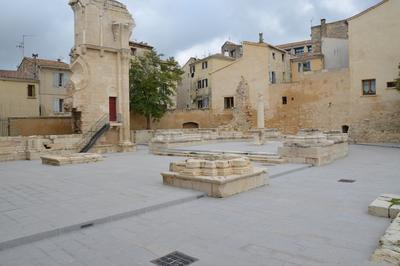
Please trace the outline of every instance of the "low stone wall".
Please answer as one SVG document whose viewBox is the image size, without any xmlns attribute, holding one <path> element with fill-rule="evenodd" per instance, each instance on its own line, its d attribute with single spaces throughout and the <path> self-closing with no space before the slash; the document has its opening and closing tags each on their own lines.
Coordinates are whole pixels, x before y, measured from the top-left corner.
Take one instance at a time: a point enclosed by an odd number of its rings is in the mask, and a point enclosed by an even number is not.
<svg viewBox="0 0 400 266">
<path fill-rule="evenodd" d="M 71 117 L 29 117 L 25 118 L 8 118 L 9 128 L 9 136 L 26 136 L 49 135 L 67 135 L 73 133 Z"/>
<path fill-rule="evenodd" d="M 379 246 L 376 250 L 372 256 L 372 261 L 380 263 L 389 263 L 393 265 L 400 265 L 400 213 L 393 221 L 379 242 Z"/>
<path fill-rule="evenodd" d="M 83 136 L 79 135 L 50 135 L 48 136 L 41 136 L 19 137 L 0 137 L 0 161 L 27 160 L 35 160 L 40 159 L 40 156 L 51 154 L 54 155 L 58 155 L 74 153 L 78 152 L 78 144 Z"/>
<path fill-rule="evenodd" d="M 297 135 L 287 136 L 282 148 L 280 146 L 278 153 L 290 163 L 305 163 L 317 166 L 328 164 L 340 158 L 347 156 L 348 152 L 348 135 L 338 132 L 331 132 L 323 133 L 317 130 L 311 129 L 302 129 Z"/>
<path fill-rule="evenodd" d="M 209 143 L 224 141 L 245 140 L 252 140 L 252 134 L 235 131 L 227 131 L 215 129 L 199 129 L 197 130 L 192 130 L 188 131 L 182 130 L 173 130 L 157 131 L 154 136 L 151 140 L 149 144 L 150 150 L 152 152 L 160 151 L 164 149 L 187 146 L 204 144 Z"/>
</svg>

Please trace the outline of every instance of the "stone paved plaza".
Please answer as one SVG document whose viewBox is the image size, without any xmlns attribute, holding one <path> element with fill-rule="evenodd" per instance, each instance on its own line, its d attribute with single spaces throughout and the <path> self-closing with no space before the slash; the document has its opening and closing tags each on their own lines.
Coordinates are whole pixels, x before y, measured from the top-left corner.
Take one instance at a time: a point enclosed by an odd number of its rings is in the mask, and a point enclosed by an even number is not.
<svg viewBox="0 0 400 266">
<path fill-rule="evenodd" d="M 160 172 L 166 170 L 170 162 L 182 158 L 151 156 L 145 147 L 140 147 L 138 153 L 108 154 L 103 162 L 93 164 L 56 167 L 41 165 L 39 161 L 19 161 L 0 164 L 0 248 L 0 265 L 153 265 L 149 262 L 176 250 L 199 259 L 194 265 L 373 265 L 369 260 L 390 222 L 388 219 L 368 215 L 368 204 L 382 193 L 398 194 L 400 186 L 399 171 L 400 149 L 368 146 L 351 146 L 349 156 L 326 166 L 309 168 L 304 165 L 288 165 L 268 166 L 271 178 L 271 186 L 260 188 L 225 199 L 215 199 L 201 196 L 199 192 L 163 186 Z M 70 226 L 83 224 L 94 220 L 94 226 L 79 230 Z M 208 144 L 207 149 L 226 149 L 227 143 Z M 235 143 L 235 150 L 247 148 L 248 143 Z M 343 178 L 356 180 L 355 183 L 338 183 Z"/>
</svg>

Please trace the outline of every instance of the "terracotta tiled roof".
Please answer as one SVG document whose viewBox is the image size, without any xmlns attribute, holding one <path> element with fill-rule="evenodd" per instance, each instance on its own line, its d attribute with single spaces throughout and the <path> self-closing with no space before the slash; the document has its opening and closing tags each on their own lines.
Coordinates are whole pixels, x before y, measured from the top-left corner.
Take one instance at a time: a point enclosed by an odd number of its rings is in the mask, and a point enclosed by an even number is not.
<svg viewBox="0 0 400 266">
<path fill-rule="evenodd" d="M 9 70 L 0 70 L 0 78 L 13 79 L 33 80 L 35 79 L 31 78 L 33 77 L 25 73 L 19 71 Z"/>
<path fill-rule="evenodd" d="M 312 45 L 312 41 L 310 40 L 303 40 L 305 41 L 301 41 L 284 44 L 279 45 L 275 46 L 282 49 L 288 49 L 293 47 L 309 45 Z"/>
<path fill-rule="evenodd" d="M 148 49 L 152 49 L 155 48 L 151 46 L 146 43 L 142 42 L 138 42 L 130 41 L 129 44 L 130 47 L 138 47 Z"/>
<path fill-rule="evenodd" d="M 65 63 L 61 61 L 53 60 L 40 59 L 36 59 L 36 62 L 39 67 L 46 68 L 52 68 L 69 70 L 70 68 L 69 64 Z M 24 60 L 27 60 L 31 62 L 35 62 L 35 59 L 33 58 L 25 57 Z"/>
</svg>

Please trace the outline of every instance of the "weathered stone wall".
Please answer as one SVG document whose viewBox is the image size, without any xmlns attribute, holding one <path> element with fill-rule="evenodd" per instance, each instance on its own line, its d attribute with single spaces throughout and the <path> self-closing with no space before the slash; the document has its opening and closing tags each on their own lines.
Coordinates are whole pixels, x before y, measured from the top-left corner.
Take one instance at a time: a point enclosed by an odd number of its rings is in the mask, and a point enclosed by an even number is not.
<svg viewBox="0 0 400 266">
<path fill-rule="evenodd" d="M 24 118 L 9 118 L 9 132 L 10 136 L 22 136 L 45 135 L 63 135 L 72 134 L 72 124 L 71 117 L 28 117 Z"/>
<path fill-rule="evenodd" d="M 78 145 L 81 140 L 82 136 L 80 135 L 64 135 L 62 136 L 51 135 L 47 136 L 16 137 L 0 137 L 0 161 L 27 160 L 32 160 L 39 159 L 41 155 L 50 154 L 55 155 L 75 153 L 78 151 Z"/>
<path fill-rule="evenodd" d="M 183 128 L 183 124 L 191 122 L 198 124 L 200 128 L 214 128 L 222 125 L 227 124 L 231 121 L 233 117 L 232 110 L 227 110 L 221 113 L 217 114 L 210 110 L 206 109 L 207 110 L 180 110 L 168 111 L 159 122 L 151 122 L 151 129 L 179 129 Z M 132 130 L 146 129 L 146 121 L 145 117 L 137 114 L 131 113 L 131 120 L 130 124 Z"/>
<path fill-rule="evenodd" d="M 298 82 L 293 83 L 272 85 L 270 88 L 270 105 L 266 112 L 266 122 L 265 124 L 267 128 L 277 128 L 284 133 L 296 134 L 300 128 L 317 128 L 323 130 L 337 130 L 341 129 L 342 125 L 348 125 L 350 121 L 349 76 L 349 71 L 345 69 L 337 71 L 326 71 L 302 76 Z M 282 97 L 286 97 L 287 101 L 286 105 L 283 104 Z"/>
<path fill-rule="evenodd" d="M 321 24 L 317 26 L 312 27 L 311 30 L 311 37 L 313 44 L 313 52 L 316 53 L 321 53 L 322 38 L 330 38 L 347 39 L 348 37 L 348 28 L 347 21 L 345 20 L 338 21 L 330 23 L 326 23 L 326 21 L 325 20 L 321 20 Z"/>
</svg>

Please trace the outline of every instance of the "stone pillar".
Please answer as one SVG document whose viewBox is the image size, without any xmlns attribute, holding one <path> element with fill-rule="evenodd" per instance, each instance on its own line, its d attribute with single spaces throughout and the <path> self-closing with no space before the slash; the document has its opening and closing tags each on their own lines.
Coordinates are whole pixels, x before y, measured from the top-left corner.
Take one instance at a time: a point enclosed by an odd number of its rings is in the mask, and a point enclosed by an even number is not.
<svg viewBox="0 0 400 266">
<path fill-rule="evenodd" d="M 257 111 L 257 128 L 262 129 L 265 127 L 265 109 L 263 93 L 259 92 L 258 94 Z"/>
</svg>

